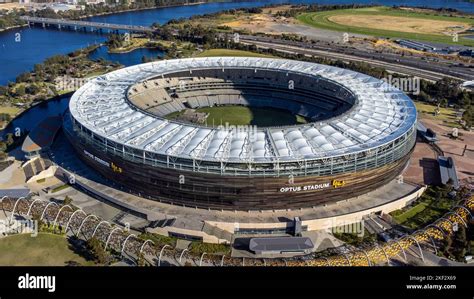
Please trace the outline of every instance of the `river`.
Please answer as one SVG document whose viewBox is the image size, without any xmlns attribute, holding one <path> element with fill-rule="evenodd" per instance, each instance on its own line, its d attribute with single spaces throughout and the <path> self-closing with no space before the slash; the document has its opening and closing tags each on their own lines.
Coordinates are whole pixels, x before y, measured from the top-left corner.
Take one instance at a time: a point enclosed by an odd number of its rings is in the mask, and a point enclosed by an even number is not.
<svg viewBox="0 0 474 299">
<path fill-rule="evenodd" d="M 105 41 L 105 35 L 90 33 L 24 27 L 0 33 L 0 85 L 4 85 L 16 78 L 22 72 L 30 71 L 34 65 L 43 61 L 48 57 L 58 54 L 66 54 L 83 47 Z M 156 22 L 162 24 L 174 18 L 183 18 L 235 8 L 264 6 L 268 4 L 287 3 L 350 4 L 349 3 L 395 5 L 428 6 L 433 8 L 446 7 L 454 8 L 462 11 L 474 13 L 474 3 L 452 0 L 432 0 L 428 2 L 421 0 L 404 0 L 400 1 L 388 0 L 258 0 L 256 1 L 218 2 L 187 6 L 159 8 L 155 9 L 121 13 L 110 15 L 93 17 L 89 20 L 114 23 L 142 25 L 148 26 Z M 147 49 L 142 49 L 123 54 L 108 54 L 105 48 L 100 48 L 90 56 L 95 59 L 100 57 L 120 62 L 127 66 L 140 63 L 143 56 L 150 57 L 161 55 L 160 52 Z"/>
</svg>

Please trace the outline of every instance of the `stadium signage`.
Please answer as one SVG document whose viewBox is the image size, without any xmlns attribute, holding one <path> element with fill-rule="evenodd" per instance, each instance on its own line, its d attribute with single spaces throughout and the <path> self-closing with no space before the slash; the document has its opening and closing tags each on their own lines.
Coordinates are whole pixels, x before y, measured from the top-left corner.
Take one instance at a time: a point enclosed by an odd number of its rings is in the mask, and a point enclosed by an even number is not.
<svg viewBox="0 0 474 299">
<path fill-rule="evenodd" d="M 110 163 L 105 161 L 85 150 L 84 151 L 85 155 L 89 157 L 91 159 L 95 161 L 104 166 L 111 168 L 112 170 L 113 171 L 117 173 L 121 173 L 123 172 L 122 168 L 113 163 L 114 162 Z"/>
<path fill-rule="evenodd" d="M 294 192 L 307 191 L 323 189 L 330 187 L 332 185 L 329 183 L 323 183 L 321 184 L 317 184 L 301 186 L 296 186 L 284 187 L 280 188 L 280 192 L 284 193 L 287 192 Z"/>
<path fill-rule="evenodd" d="M 107 162 L 103 160 L 98 157 L 97 157 L 85 150 L 84 151 L 85 155 L 89 157 L 91 159 L 99 163 L 100 164 L 104 165 L 102 166 L 110 167 L 110 164 Z"/>
</svg>

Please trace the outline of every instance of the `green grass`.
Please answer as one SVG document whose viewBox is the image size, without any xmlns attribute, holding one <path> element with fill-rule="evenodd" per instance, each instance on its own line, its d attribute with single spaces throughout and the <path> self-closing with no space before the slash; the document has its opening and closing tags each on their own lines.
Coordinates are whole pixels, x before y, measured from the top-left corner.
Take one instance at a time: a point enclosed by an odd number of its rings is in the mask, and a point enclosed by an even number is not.
<svg viewBox="0 0 474 299">
<path fill-rule="evenodd" d="M 274 56 L 255 53 L 248 51 L 237 50 L 225 49 L 210 49 L 202 52 L 196 55 L 196 57 L 218 57 L 223 56 L 244 57 L 261 57 L 274 58 Z"/>
<path fill-rule="evenodd" d="M 202 253 L 213 254 L 227 254 L 227 255 L 231 253 L 231 247 L 227 245 L 223 244 L 212 244 L 200 242 L 194 241 L 196 242 L 192 242 L 189 248 L 190 252 L 197 255 L 201 255 Z"/>
<path fill-rule="evenodd" d="M 64 185 L 59 186 L 51 190 L 51 193 L 59 192 L 60 191 L 70 187 L 68 184 L 64 184 Z"/>
<path fill-rule="evenodd" d="M 409 218 L 411 218 L 415 216 L 419 213 L 425 210 L 427 207 L 431 202 L 427 202 L 429 201 L 425 202 L 422 202 L 418 204 L 404 212 L 398 215 L 395 215 L 394 217 L 397 222 L 398 223 L 402 223 L 406 222 Z"/>
<path fill-rule="evenodd" d="M 197 112 L 209 113 L 207 120 L 207 126 L 215 126 L 226 125 L 226 123 L 237 126 L 240 125 L 253 125 L 261 127 L 289 125 L 307 123 L 306 119 L 300 116 L 294 115 L 289 111 L 273 108 L 252 107 L 236 106 L 221 106 L 217 107 L 208 107 L 196 109 Z M 179 115 L 179 111 L 166 116 L 169 120 Z"/>
<path fill-rule="evenodd" d="M 459 36 L 459 42 L 454 42 L 451 36 L 438 34 L 416 33 L 397 31 L 395 27 L 393 30 L 358 27 L 354 26 L 336 23 L 329 20 L 330 17 L 338 15 L 364 15 L 368 17 L 375 15 L 379 15 L 402 17 L 414 18 L 430 20 L 464 22 L 474 26 L 474 19 L 469 18 L 442 16 L 428 13 L 412 12 L 386 7 L 375 7 L 370 8 L 348 9 L 317 12 L 300 14 L 297 18 L 302 23 L 318 28 L 336 31 L 360 34 L 372 36 L 391 38 L 400 38 L 451 44 L 458 44 L 470 46 L 474 46 L 474 40 L 467 39 Z"/>
<path fill-rule="evenodd" d="M 390 214 L 397 223 L 411 229 L 416 229 L 427 225 L 433 222 L 449 211 L 456 201 L 447 196 L 447 190 L 440 187 L 434 187 L 430 186 L 421 197 L 414 206 L 409 207 L 391 212 Z"/>
<path fill-rule="evenodd" d="M 338 239 L 350 245 L 356 246 L 360 246 L 365 243 L 370 243 L 376 241 L 376 236 L 375 234 L 371 234 L 366 230 L 368 229 L 364 229 L 364 233 L 361 237 L 357 234 L 353 233 L 338 233 L 334 232 L 333 235 Z"/>
<path fill-rule="evenodd" d="M 50 234 L 41 233 L 34 237 L 28 234 L 13 235 L 0 239 L 0 266 L 65 266 L 69 261 L 73 261 L 82 265 L 93 265 L 93 263 L 85 259 L 72 251 L 66 238 L 62 236 Z"/>
<path fill-rule="evenodd" d="M 460 127 L 459 123 L 456 120 L 456 113 L 454 109 L 450 108 L 446 108 L 440 107 L 440 113 L 435 117 L 434 112 L 437 106 L 421 102 L 416 101 L 415 104 L 417 111 L 419 114 L 419 118 L 424 119 L 440 120 L 448 126 L 453 127 Z"/>
<path fill-rule="evenodd" d="M 0 105 L 0 113 L 3 113 L 8 114 L 13 117 L 14 116 L 22 109 L 15 107 L 7 107 L 3 106 L 2 108 Z"/>
</svg>

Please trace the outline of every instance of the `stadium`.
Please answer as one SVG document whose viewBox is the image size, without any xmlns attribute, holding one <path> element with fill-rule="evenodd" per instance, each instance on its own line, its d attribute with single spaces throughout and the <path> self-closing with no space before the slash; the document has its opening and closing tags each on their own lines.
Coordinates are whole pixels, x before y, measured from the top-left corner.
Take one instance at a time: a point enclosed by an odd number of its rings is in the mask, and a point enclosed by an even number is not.
<svg viewBox="0 0 474 299">
<path fill-rule="evenodd" d="M 166 203 L 189 207 L 224 210 L 264 210 L 306 208 L 350 198 L 375 190 L 397 177 L 407 164 L 416 140 L 416 109 L 410 98 L 381 80 L 349 70 L 306 62 L 269 58 L 215 57 L 159 61 L 124 68 L 93 79 L 80 88 L 71 98 L 68 116 L 64 118 L 64 131 L 80 158 L 88 165 L 108 179 L 134 190 L 142 196 Z M 256 118 L 246 125 L 208 122 L 200 108 L 243 107 L 251 109 L 276 109 L 294 117 L 294 123 L 276 120 L 271 126 L 258 125 Z"/>
</svg>

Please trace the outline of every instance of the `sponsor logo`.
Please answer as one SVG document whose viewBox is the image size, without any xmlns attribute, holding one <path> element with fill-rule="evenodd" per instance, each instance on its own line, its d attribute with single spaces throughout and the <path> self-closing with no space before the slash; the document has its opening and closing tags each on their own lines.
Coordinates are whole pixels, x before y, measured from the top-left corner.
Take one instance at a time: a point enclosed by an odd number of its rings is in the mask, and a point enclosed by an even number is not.
<svg viewBox="0 0 474 299">
<path fill-rule="evenodd" d="M 91 159 L 95 161 L 104 166 L 111 168 L 114 172 L 118 173 L 122 173 L 123 171 L 123 169 L 112 162 L 113 163 L 110 163 L 96 156 L 85 150 L 84 151 L 85 155 L 89 157 Z"/>
<path fill-rule="evenodd" d="M 111 165 L 111 169 L 115 172 L 120 173 L 124 172 L 123 171 L 121 167 L 119 167 L 112 162 Z"/>
<path fill-rule="evenodd" d="M 335 188 L 342 187 L 345 185 L 345 181 L 341 180 L 333 180 L 332 182 L 332 186 Z"/>
</svg>

